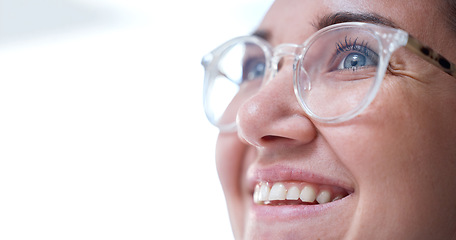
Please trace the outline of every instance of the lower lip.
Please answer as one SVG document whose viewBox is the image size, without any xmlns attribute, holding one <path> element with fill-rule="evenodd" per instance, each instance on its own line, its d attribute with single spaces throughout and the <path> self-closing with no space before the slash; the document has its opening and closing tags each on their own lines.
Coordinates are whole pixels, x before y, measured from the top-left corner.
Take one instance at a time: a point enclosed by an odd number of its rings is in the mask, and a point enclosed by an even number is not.
<svg viewBox="0 0 456 240">
<path fill-rule="evenodd" d="M 252 210 L 254 215 L 258 220 L 267 221 L 291 221 L 299 219 L 307 219 L 334 213 L 330 213 L 337 209 L 343 209 L 343 205 L 350 200 L 351 196 L 350 194 L 342 199 L 332 202 L 324 204 L 306 205 L 282 205 L 278 206 L 270 205 L 262 205 L 256 204 L 252 202 Z"/>
</svg>

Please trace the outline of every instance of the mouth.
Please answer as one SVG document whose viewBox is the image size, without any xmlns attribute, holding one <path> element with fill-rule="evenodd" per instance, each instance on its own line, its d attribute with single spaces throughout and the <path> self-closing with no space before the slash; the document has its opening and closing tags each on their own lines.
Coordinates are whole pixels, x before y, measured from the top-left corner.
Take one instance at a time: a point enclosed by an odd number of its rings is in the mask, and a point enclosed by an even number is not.
<svg viewBox="0 0 456 240">
<path fill-rule="evenodd" d="M 268 182 L 260 182 L 256 184 L 253 194 L 253 200 L 255 204 L 262 205 L 274 206 L 297 205 L 321 205 L 340 200 L 350 195 L 352 191 L 337 186 L 313 184 L 302 182 L 278 182 L 274 183 Z"/>
<path fill-rule="evenodd" d="M 346 202 L 341 200 L 345 199 L 354 194 L 354 189 L 352 186 L 351 181 L 346 178 L 329 178 L 314 172 L 310 172 L 300 169 L 277 165 L 264 168 L 251 167 L 248 172 L 249 191 L 251 195 L 252 203 L 257 206 L 272 207 L 279 206 L 283 208 L 289 206 L 295 209 L 300 209 L 305 206 L 305 209 L 313 209 L 311 207 L 341 205 L 335 203 Z"/>
<path fill-rule="evenodd" d="M 304 221 L 310 221 L 309 224 L 317 219 L 325 220 L 329 216 L 342 216 L 351 212 L 354 207 L 356 197 L 354 183 L 342 174 L 336 174 L 332 172 L 328 174 L 324 174 L 320 171 L 312 171 L 301 168 L 279 165 L 274 165 L 266 167 L 259 167 L 251 164 L 251 168 L 247 171 L 246 186 L 246 206 L 250 206 L 249 216 L 252 217 L 252 221 L 258 224 L 276 224 L 281 223 L 288 224 L 295 221 Z"/>
</svg>

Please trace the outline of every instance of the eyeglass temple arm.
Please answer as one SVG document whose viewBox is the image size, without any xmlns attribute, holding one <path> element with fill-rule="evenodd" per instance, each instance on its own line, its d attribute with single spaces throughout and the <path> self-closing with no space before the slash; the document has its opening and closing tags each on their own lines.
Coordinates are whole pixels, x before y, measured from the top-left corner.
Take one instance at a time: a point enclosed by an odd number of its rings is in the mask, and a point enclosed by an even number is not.
<svg viewBox="0 0 456 240">
<path fill-rule="evenodd" d="M 456 78 L 456 65 L 448 60 L 444 57 L 429 47 L 424 45 L 420 41 L 413 37 L 414 36 L 409 35 L 408 40 L 406 47 L 410 50 L 415 53 L 428 62 L 434 65 L 442 70 L 448 74 Z"/>
</svg>

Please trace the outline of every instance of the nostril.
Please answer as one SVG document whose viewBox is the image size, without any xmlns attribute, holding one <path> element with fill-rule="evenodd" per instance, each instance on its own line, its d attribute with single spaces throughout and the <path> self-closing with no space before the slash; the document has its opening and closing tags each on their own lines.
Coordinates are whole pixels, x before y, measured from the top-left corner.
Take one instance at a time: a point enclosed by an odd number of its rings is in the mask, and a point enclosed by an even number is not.
<svg viewBox="0 0 456 240">
<path fill-rule="evenodd" d="M 262 142 L 265 143 L 276 142 L 280 141 L 282 142 L 286 141 L 290 142 L 294 140 L 293 139 L 284 137 L 271 135 L 266 135 L 268 136 L 263 136 L 261 139 Z"/>
<path fill-rule="evenodd" d="M 277 71 L 280 71 L 282 68 L 284 64 L 284 58 L 280 59 L 280 60 L 277 65 Z"/>
<path fill-rule="evenodd" d="M 279 138 L 280 137 L 274 136 L 265 136 L 261 138 L 262 140 L 262 141 L 266 142 L 270 142 L 275 140 Z"/>
</svg>

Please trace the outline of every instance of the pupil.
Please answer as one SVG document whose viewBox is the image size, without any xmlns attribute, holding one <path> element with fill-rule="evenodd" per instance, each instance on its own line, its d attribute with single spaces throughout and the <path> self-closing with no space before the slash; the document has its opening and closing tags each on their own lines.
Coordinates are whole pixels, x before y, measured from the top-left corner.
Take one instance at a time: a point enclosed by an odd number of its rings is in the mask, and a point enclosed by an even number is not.
<svg viewBox="0 0 456 240">
<path fill-rule="evenodd" d="M 352 63 L 351 64 L 353 67 L 357 65 L 358 61 L 356 60 L 352 60 Z"/>
<path fill-rule="evenodd" d="M 365 66 L 366 62 L 365 56 L 356 53 L 352 53 L 348 55 L 345 60 L 344 67 L 347 68 L 361 67 Z"/>
</svg>

